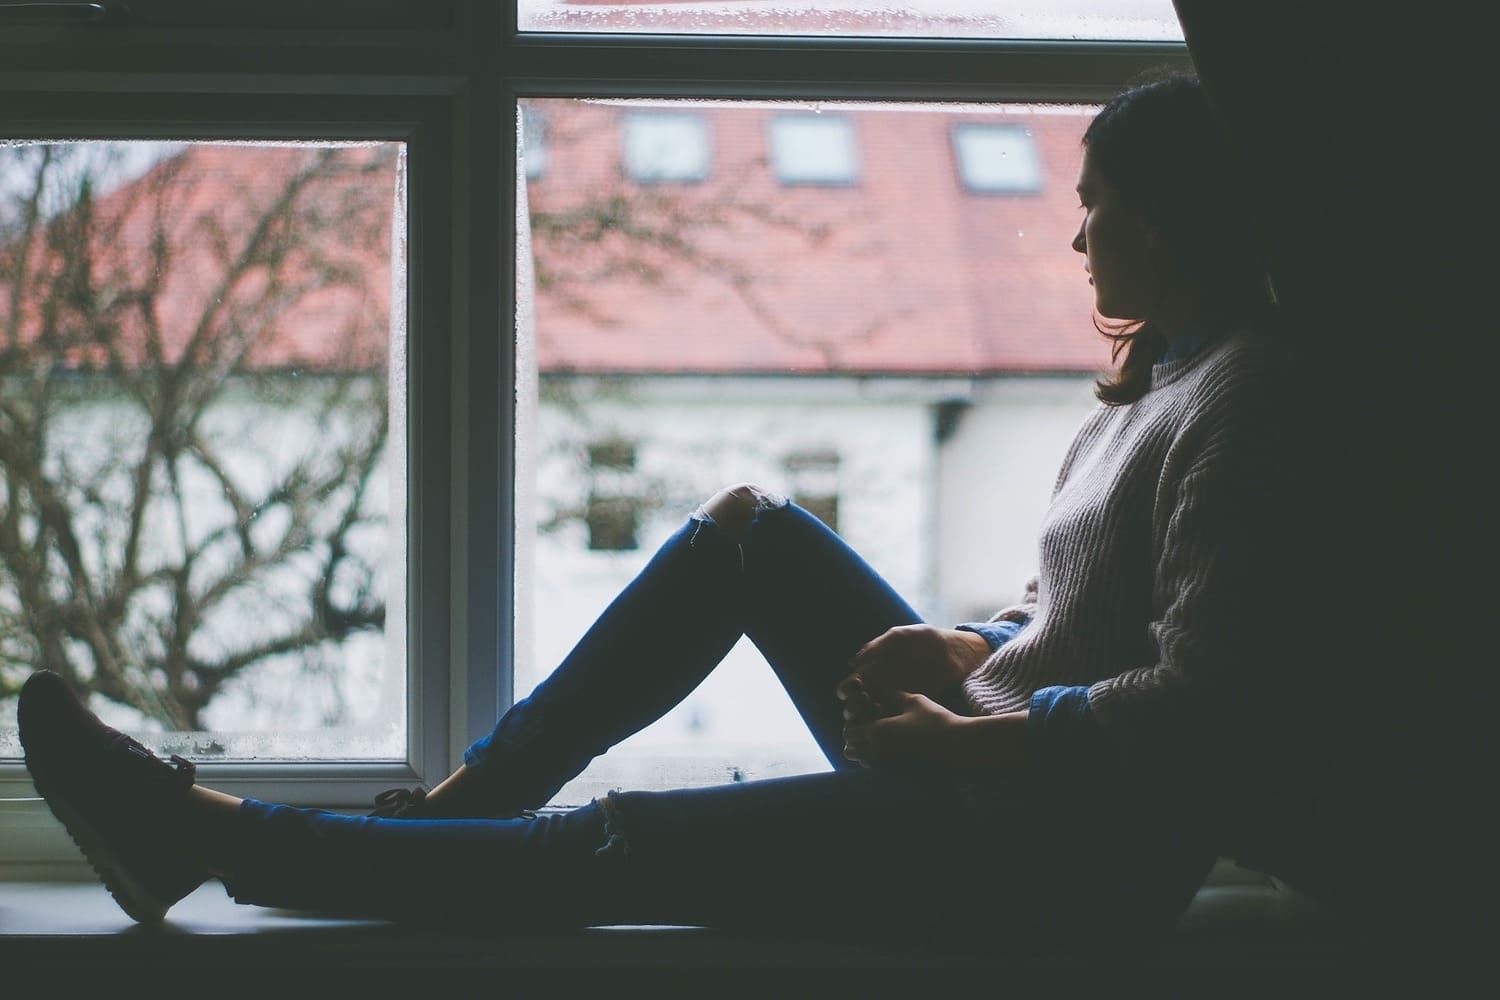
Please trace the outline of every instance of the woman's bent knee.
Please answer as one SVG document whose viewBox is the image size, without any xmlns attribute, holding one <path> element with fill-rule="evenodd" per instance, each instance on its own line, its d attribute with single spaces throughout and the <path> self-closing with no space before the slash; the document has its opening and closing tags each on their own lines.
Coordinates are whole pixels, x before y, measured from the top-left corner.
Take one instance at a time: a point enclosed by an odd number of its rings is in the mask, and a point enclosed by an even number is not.
<svg viewBox="0 0 1500 1000">
<path fill-rule="evenodd" d="M 749 483 L 741 483 L 721 490 L 699 507 L 698 513 L 715 523 L 728 538 L 737 543 L 742 540 L 759 512 L 784 506 L 787 502 L 785 497 Z"/>
</svg>

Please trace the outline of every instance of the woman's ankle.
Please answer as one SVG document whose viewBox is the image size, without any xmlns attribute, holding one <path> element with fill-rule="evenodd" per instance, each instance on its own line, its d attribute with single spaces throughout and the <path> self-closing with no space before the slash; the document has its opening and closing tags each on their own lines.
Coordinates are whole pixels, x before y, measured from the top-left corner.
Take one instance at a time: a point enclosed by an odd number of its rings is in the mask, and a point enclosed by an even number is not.
<svg viewBox="0 0 1500 1000">
<path fill-rule="evenodd" d="M 194 852 L 204 867 L 216 877 L 221 877 L 232 870 L 234 861 L 234 840 L 239 821 L 238 815 L 242 799 L 195 784 L 188 791 L 189 838 Z"/>
<path fill-rule="evenodd" d="M 461 764 L 455 771 L 429 791 L 412 814 L 412 818 L 427 819 L 493 818 L 511 818 L 522 812 L 528 804 L 510 801 L 476 770 Z"/>
<path fill-rule="evenodd" d="M 423 799 L 417 811 L 418 818 L 482 818 L 492 815 L 492 806 L 477 780 L 476 772 L 464 765 L 460 765 L 455 771 L 432 788 Z"/>
</svg>

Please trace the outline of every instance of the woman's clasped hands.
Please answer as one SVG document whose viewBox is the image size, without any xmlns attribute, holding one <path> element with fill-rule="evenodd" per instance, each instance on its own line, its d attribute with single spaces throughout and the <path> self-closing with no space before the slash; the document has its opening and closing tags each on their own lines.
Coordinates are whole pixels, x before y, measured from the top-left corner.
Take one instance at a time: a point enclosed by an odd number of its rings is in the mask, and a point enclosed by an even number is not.
<svg viewBox="0 0 1500 1000">
<path fill-rule="evenodd" d="M 863 646 L 850 661 L 852 672 L 839 683 L 835 693 L 843 705 L 845 757 L 866 766 L 941 764 L 959 763 L 957 733 L 963 718 L 935 700 L 952 690 L 987 658 L 991 650 L 986 640 L 975 633 L 926 625 L 911 625 L 892 628 Z"/>
</svg>

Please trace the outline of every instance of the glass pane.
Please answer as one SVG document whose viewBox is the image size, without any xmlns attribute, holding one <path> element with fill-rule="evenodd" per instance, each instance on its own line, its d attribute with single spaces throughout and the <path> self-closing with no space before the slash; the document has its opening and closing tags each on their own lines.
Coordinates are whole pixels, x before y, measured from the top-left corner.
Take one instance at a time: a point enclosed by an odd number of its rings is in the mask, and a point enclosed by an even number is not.
<svg viewBox="0 0 1500 1000">
<path fill-rule="evenodd" d="M 518 0 L 518 27 L 528 31 L 930 37 L 1013 39 L 1183 41 L 1171 0 L 1022 0 L 1010 3 L 976 3 L 966 0 L 689 0 Z"/>
<path fill-rule="evenodd" d="M 404 148 L 399 144 L 78 142 L 17 142 L 0 147 L 0 712 L 0 756 L 18 757 L 14 694 L 31 671 L 45 666 L 71 679 L 104 719 L 162 748 L 204 759 L 404 759 L 406 748 L 404 620 Z"/>
<path fill-rule="evenodd" d="M 1109 362 L 1109 346 L 1092 325 L 1092 299 L 1081 257 L 1069 248 L 1081 217 L 1074 188 L 1089 107 L 594 101 L 526 101 L 521 113 L 547 120 L 547 171 L 524 184 L 521 271 L 518 590 L 516 698 L 525 697 L 698 504 L 728 483 L 751 482 L 787 494 L 830 524 L 930 621 L 949 625 L 986 616 L 1017 599 L 1035 566 L 1035 538 L 1063 451 L 1093 400 L 1092 380 Z M 663 787 L 820 770 L 829 767 L 755 647 L 742 641 L 697 690 L 655 724 L 600 758 L 558 800 L 575 804 L 614 786 Z M 708 140 L 702 180 L 638 183 L 623 163 L 632 122 L 664 113 L 693 117 Z M 858 170 L 838 183 L 809 183 L 783 174 L 778 122 L 836 122 L 839 141 L 803 163 L 857 162 Z M 1037 175 L 1025 191 L 973 190 L 961 176 L 959 135 L 1003 133 L 1006 145 L 975 144 L 974 158 L 1012 159 L 1023 140 Z M 991 161 L 978 176 L 1003 176 L 1006 169 Z M 649 660 L 622 668 L 649 672 Z"/>
</svg>

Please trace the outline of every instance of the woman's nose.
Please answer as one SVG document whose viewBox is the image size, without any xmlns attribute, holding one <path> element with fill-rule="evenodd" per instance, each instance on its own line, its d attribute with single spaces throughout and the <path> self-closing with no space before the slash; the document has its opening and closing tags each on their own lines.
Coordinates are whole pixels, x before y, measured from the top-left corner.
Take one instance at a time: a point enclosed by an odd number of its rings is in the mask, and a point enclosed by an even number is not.
<svg viewBox="0 0 1500 1000">
<path fill-rule="evenodd" d="M 1081 224 L 1070 245 L 1075 252 L 1086 253 L 1086 246 L 1083 226 Z"/>
</svg>

